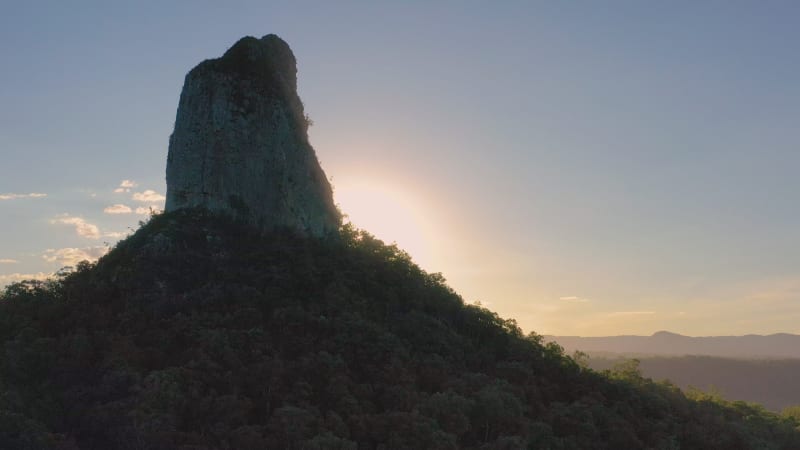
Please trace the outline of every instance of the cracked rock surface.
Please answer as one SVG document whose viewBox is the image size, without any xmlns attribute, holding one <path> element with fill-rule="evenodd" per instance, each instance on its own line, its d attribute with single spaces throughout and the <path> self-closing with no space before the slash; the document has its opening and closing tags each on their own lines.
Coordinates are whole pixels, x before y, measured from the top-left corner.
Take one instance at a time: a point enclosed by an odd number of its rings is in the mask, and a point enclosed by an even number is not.
<svg viewBox="0 0 800 450">
<path fill-rule="evenodd" d="M 308 123 L 298 94 L 296 61 L 288 45 L 274 34 L 259 38 L 243 37 L 220 58 L 203 61 L 187 74 L 181 95 L 173 133 L 170 137 L 166 176 L 167 180 L 166 211 L 188 208 L 201 208 L 238 219 L 266 230 L 289 228 L 311 236 L 324 236 L 337 230 L 342 220 L 333 202 L 331 187 L 309 142 L 307 133 Z"/>
</svg>

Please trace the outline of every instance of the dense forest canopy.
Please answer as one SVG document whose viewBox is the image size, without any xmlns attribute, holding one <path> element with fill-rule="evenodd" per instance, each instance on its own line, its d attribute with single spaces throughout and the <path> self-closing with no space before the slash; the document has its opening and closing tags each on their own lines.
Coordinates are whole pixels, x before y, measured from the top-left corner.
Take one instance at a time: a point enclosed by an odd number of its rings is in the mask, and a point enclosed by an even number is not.
<svg viewBox="0 0 800 450">
<path fill-rule="evenodd" d="M 705 391 L 717 391 L 723 398 L 740 400 L 757 403 L 772 411 L 781 411 L 791 406 L 800 405 L 800 391 L 797 384 L 800 379 L 800 359 L 739 359 L 704 356 L 686 356 L 676 357 L 654 356 L 637 356 L 643 376 L 658 380 L 669 380 L 682 389 L 696 388 Z M 599 355 L 589 353 L 588 366 L 597 371 L 610 370 L 628 358 L 621 356 Z"/>
<path fill-rule="evenodd" d="M 304 238 L 289 232 L 264 233 L 197 211 L 183 211 L 156 216 L 95 264 L 83 263 L 47 282 L 29 281 L 8 286 L 0 298 L 0 448 L 7 449 L 607 449 L 800 449 L 797 415 L 778 416 L 752 404 L 725 401 L 704 393 L 683 394 L 676 386 L 643 378 L 635 360 L 603 373 L 593 371 L 534 333 L 524 335 L 516 323 L 477 305 L 465 304 L 440 275 L 423 272 L 402 250 L 346 226 L 335 239 Z"/>
</svg>

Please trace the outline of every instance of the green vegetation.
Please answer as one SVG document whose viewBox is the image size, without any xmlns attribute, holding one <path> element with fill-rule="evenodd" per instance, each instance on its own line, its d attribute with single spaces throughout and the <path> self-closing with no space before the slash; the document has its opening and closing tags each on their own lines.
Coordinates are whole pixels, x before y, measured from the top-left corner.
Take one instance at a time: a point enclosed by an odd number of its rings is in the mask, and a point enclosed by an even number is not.
<svg viewBox="0 0 800 450">
<path fill-rule="evenodd" d="M 780 415 L 792 419 L 799 423 L 800 423 L 800 405 L 795 405 L 784 408 Z"/>
<path fill-rule="evenodd" d="M 788 414 L 784 418 L 747 404 L 727 403 L 715 398 L 688 398 L 678 388 L 644 379 L 634 361 L 604 375 L 585 368 L 534 333 L 524 337 L 517 324 L 477 305 L 465 305 L 438 274 L 426 274 L 395 246 L 387 246 L 366 233 L 345 227 L 340 238 L 326 241 L 303 238 L 287 232 L 264 235 L 219 218 L 192 212 L 157 216 L 94 265 L 86 263 L 50 282 L 23 282 L 8 287 L 0 299 L 0 449 L 557 449 L 800 449 L 797 418 Z"/>
<path fill-rule="evenodd" d="M 797 388 L 797 384 L 800 379 L 800 359 L 739 359 L 705 356 L 637 356 L 643 376 L 657 380 L 667 379 L 682 389 L 699 388 L 707 391 L 716 389 L 722 397 L 756 403 L 763 405 L 766 409 L 777 412 L 791 406 L 800 404 L 800 392 Z M 589 357 L 584 357 L 586 366 L 597 371 L 610 369 L 626 359 L 621 356 L 613 357 L 593 354 Z"/>
</svg>

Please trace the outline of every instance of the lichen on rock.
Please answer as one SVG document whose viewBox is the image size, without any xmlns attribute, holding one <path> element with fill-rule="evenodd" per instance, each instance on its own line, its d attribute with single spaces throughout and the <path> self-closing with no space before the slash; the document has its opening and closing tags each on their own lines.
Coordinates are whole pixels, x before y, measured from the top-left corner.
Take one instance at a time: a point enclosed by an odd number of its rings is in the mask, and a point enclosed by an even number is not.
<svg viewBox="0 0 800 450">
<path fill-rule="evenodd" d="M 260 38 L 243 37 L 220 58 L 203 61 L 187 74 L 181 95 L 173 134 L 170 138 L 167 166 L 167 190 L 166 211 L 190 208 L 203 208 L 211 212 L 233 217 L 266 230 L 289 228 L 311 236 L 324 236 L 336 231 L 341 223 L 341 217 L 333 202 L 332 189 L 309 142 L 307 133 L 308 123 L 297 89 L 296 60 L 288 44 L 274 34 Z"/>
</svg>

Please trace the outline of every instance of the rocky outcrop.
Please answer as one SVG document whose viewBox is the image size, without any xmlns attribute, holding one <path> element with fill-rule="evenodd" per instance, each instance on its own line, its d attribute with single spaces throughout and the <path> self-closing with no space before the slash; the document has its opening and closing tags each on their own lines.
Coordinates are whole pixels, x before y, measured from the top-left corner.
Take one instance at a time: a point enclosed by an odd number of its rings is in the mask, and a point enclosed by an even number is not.
<svg viewBox="0 0 800 450">
<path fill-rule="evenodd" d="M 323 236 L 337 230 L 342 220 L 333 202 L 331 187 L 308 140 L 308 121 L 297 93 L 296 60 L 288 45 L 274 34 L 259 38 L 243 37 L 220 58 L 202 62 L 187 74 L 181 95 L 173 134 L 170 139 L 166 174 L 167 182 L 166 211 L 198 207 L 233 217 L 264 229 L 290 228 L 311 236 Z"/>
</svg>

